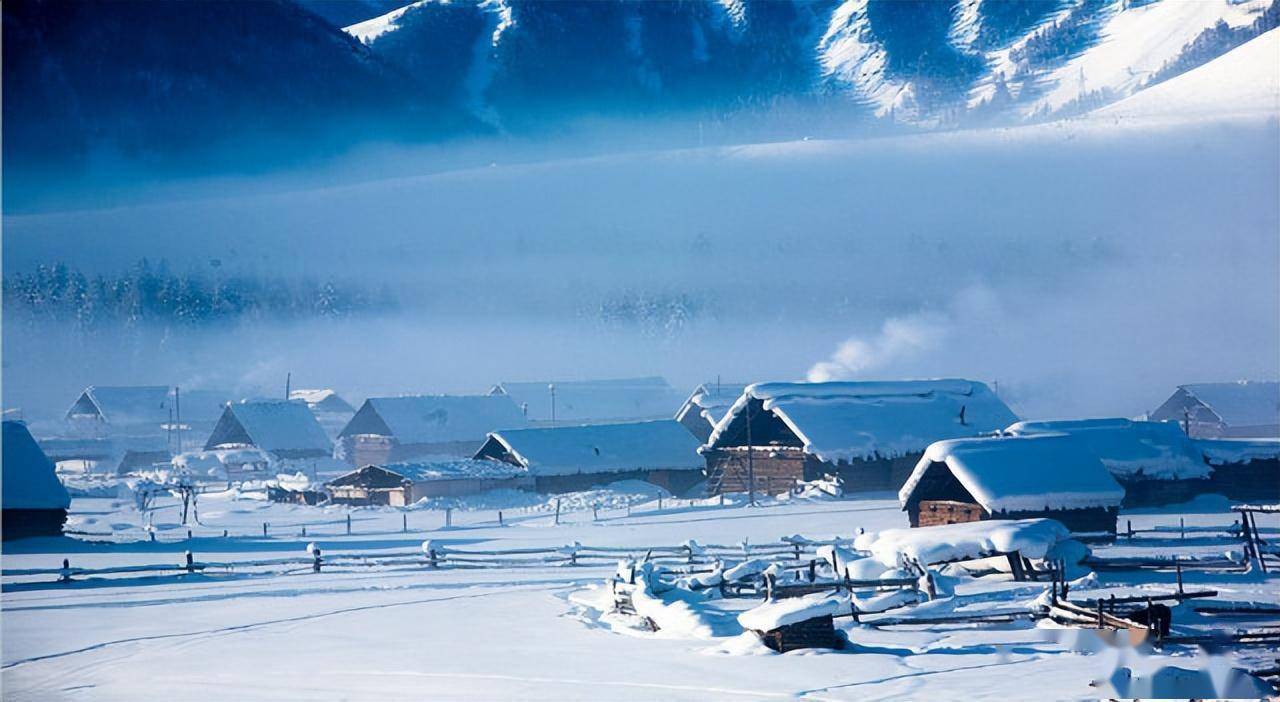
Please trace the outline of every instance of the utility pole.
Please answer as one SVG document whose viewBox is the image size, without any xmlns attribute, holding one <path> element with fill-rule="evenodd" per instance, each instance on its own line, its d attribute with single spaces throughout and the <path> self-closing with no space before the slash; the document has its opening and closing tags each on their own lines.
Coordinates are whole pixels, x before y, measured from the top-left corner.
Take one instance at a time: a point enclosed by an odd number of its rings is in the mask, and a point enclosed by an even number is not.
<svg viewBox="0 0 1280 702">
<path fill-rule="evenodd" d="M 745 408 L 746 416 L 747 460 L 748 467 L 749 499 L 749 505 L 753 506 L 756 504 L 755 495 L 755 482 L 753 458 L 753 446 L 751 426 L 752 421 L 751 412 L 751 398 L 749 397 Z"/>
<path fill-rule="evenodd" d="M 556 390 L 554 382 L 548 385 L 548 389 L 550 394 L 551 414 L 551 425 L 554 426 L 556 419 L 556 405 L 555 392 Z"/>
<path fill-rule="evenodd" d="M 286 378 L 285 400 L 287 401 L 291 399 L 291 372 L 288 372 Z"/>
<path fill-rule="evenodd" d="M 183 451 L 183 441 L 180 405 L 180 388 L 175 385 L 175 412 L 176 420 L 177 442 L 178 452 L 180 455 Z"/>
</svg>

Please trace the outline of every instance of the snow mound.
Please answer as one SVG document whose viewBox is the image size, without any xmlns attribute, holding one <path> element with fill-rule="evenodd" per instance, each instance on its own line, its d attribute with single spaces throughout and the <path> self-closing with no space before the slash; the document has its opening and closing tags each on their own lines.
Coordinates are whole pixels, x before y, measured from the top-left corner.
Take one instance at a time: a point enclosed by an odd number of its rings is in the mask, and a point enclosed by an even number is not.
<svg viewBox="0 0 1280 702">
<path fill-rule="evenodd" d="M 893 529 L 863 534 L 856 539 L 854 547 L 868 552 L 885 567 L 896 568 L 909 561 L 916 561 L 924 565 L 976 559 L 1017 552 L 1030 559 L 1043 559 L 1062 543 L 1070 541 L 1069 532 L 1061 523 L 1050 519 L 1030 519 L 1026 520 L 994 520 L 916 528 Z"/>
<path fill-rule="evenodd" d="M 766 603 L 738 615 L 738 621 L 744 628 L 759 631 L 766 631 L 818 617 L 832 615 L 849 609 L 848 599 L 823 593 L 818 593 L 801 597 L 784 599 Z"/>
</svg>

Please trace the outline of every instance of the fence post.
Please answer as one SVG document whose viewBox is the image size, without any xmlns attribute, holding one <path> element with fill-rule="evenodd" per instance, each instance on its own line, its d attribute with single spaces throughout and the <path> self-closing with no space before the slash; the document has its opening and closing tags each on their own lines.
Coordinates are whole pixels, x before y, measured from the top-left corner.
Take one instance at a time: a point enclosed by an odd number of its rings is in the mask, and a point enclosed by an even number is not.
<svg viewBox="0 0 1280 702">
<path fill-rule="evenodd" d="M 1180 516 L 1180 538 L 1185 540 L 1185 518 Z"/>
<path fill-rule="evenodd" d="M 313 550 L 313 572 L 320 573 L 322 564 L 321 551 L 318 547 Z"/>
<path fill-rule="evenodd" d="M 445 527 L 452 527 L 452 507 L 446 507 L 445 522 Z"/>
<path fill-rule="evenodd" d="M 795 560 L 801 560 L 801 546 L 799 542 L 794 542 L 793 547 L 795 555 Z"/>
<path fill-rule="evenodd" d="M 657 508 L 660 512 L 661 511 L 663 507 L 662 500 L 662 496 L 663 495 L 659 494 L 657 500 Z"/>
<path fill-rule="evenodd" d="M 498 512 L 498 524 L 500 527 L 504 526 L 503 515 L 502 511 L 500 509 Z"/>
<path fill-rule="evenodd" d="M 149 532 L 149 540 L 154 543 L 156 540 L 156 532 L 153 530 Z"/>
<path fill-rule="evenodd" d="M 224 529 L 222 534 L 223 538 L 227 538 L 228 536 L 228 530 L 226 529 Z"/>
<path fill-rule="evenodd" d="M 810 583 L 816 582 L 816 559 L 811 559 L 809 563 L 808 579 Z"/>
<path fill-rule="evenodd" d="M 555 525 L 560 525 L 561 498 L 557 497 L 555 503 L 555 516 L 554 521 Z"/>
<path fill-rule="evenodd" d="M 626 502 L 627 514 L 628 517 L 632 516 L 632 507 L 633 503 L 632 499 L 628 498 Z"/>
<path fill-rule="evenodd" d="M 349 513 L 346 516 L 346 534 L 351 536 L 352 531 L 351 516 Z"/>
<path fill-rule="evenodd" d="M 592 508 L 593 510 L 593 521 L 598 521 L 598 508 L 599 508 L 598 504 L 593 504 Z"/>
<path fill-rule="evenodd" d="M 59 576 L 59 582 L 71 582 L 71 574 L 70 570 L 69 559 L 64 558 L 62 564 L 61 572 Z"/>
<path fill-rule="evenodd" d="M 402 533 L 408 533 L 407 524 L 407 513 L 402 513 Z"/>
<path fill-rule="evenodd" d="M 306 527 L 304 524 L 301 528 L 301 536 L 306 538 L 307 534 Z"/>
<path fill-rule="evenodd" d="M 1133 538 L 1133 530 L 1132 523 L 1131 519 L 1127 519 L 1127 538 Z"/>
<path fill-rule="evenodd" d="M 262 530 L 264 538 L 265 536 L 266 538 L 268 531 L 268 524 L 267 522 L 263 522 Z"/>
<path fill-rule="evenodd" d="M 725 493 L 720 491 L 719 496 L 719 504 L 720 508 L 725 506 Z"/>
<path fill-rule="evenodd" d="M 185 567 L 188 573 L 194 572 L 193 553 L 189 550 L 185 552 Z"/>
<path fill-rule="evenodd" d="M 434 548 L 430 548 L 428 551 L 429 566 L 434 569 L 438 567 L 437 557 L 437 553 Z"/>
<path fill-rule="evenodd" d="M 188 540 L 192 539 L 192 531 L 191 529 L 187 529 L 187 538 Z"/>
<path fill-rule="evenodd" d="M 1184 590 L 1183 588 L 1182 567 L 1177 555 L 1173 555 L 1176 572 L 1178 601 L 1181 602 Z"/>
</svg>

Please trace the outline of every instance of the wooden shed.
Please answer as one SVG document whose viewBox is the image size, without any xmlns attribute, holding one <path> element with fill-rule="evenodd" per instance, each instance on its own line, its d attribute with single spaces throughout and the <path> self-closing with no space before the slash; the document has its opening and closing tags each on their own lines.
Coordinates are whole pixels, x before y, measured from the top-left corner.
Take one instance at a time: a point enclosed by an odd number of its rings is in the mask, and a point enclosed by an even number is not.
<svg viewBox="0 0 1280 702">
<path fill-rule="evenodd" d="M 333 502 L 342 504 L 406 506 L 424 498 L 461 496 L 499 489 L 533 490 L 533 480 L 519 467 L 500 462 L 468 459 L 455 459 L 426 462 L 389 464 L 381 466 L 366 466 L 329 481 L 326 486 Z"/>
<path fill-rule="evenodd" d="M 754 632 L 769 649 L 782 653 L 794 650 L 815 648 L 838 649 L 843 647 L 844 638 L 835 630 L 833 616 L 849 608 L 847 600 L 828 594 L 816 594 L 768 602 L 740 614 L 737 619 L 744 629 Z"/>
<path fill-rule="evenodd" d="M 757 491 L 786 489 L 797 480 L 819 480 L 825 475 L 839 476 L 848 492 L 898 489 L 911 472 L 925 448 L 935 441 L 998 431 L 1018 418 L 982 382 L 954 380 L 802 383 L 761 383 L 748 386 L 721 420 L 700 452 L 705 456 L 709 493 L 749 491 L 751 474 Z"/>
<path fill-rule="evenodd" d="M 931 444 L 898 494 L 913 528 L 994 519 L 1009 520 L 1051 518 L 1076 533 L 1115 533 L 1118 511 L 1125 492 L 1098 459 L 1069 435 L 1005 436 L 950 440 Z"/>
<path fill-rule="evenodd" d="M 702 460 L 697 452 L 698 442 L 681 424 L 671 419 L 653 421 L 556 427 L 543 427 L 493 432 L 475 455 L 476 459 L 502 462 L 526 470 L 538 492 L 551 493 L 574 491 L 627 479 L 643 480 L 662 487 L 675 494 L 685 493 L 703 480 Z"/>
<path fill-rule="evenodd" d="M 1239 381 L 1180 385 L 1163 404 L 1151 413 L 1150 418 L 1155 421 L 1167 421 L 1180 423 L 1188 435 L 1194 438 L 1280 438 L 1280 381 Z"/>
<path fill-rule="evenodd" d="M 2 491 L 3 539 L 7 541 L 27 537 L 60 535 L 70 506 L 70 496 L 57 477 L 53 465 L 30 434 L 25 424 L 19 421 L 3 421 L 2 464 Z"/>
<path fill-rule="evenodd" d="M 412 396 L 369 398 L 338 435 L 341 453 L 351 465 L 380 465 L 427 458 L 470 458 L 484 442 L 488 433 L 500 429 L 525 427 L 529 423 L 510 398 L 502 395 L 418 395 Z"/>
</svg>

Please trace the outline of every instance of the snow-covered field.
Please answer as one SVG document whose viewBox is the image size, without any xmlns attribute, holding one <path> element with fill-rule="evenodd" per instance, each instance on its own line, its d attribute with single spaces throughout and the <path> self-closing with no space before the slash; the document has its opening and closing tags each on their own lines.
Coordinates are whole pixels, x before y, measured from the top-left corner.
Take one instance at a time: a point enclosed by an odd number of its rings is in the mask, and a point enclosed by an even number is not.
<svg viewBox="0 0 1280 702">
<path fill-rule="evenodd" d="M 1090 682 L 1107 678 L 1124 655 L 1134 669 L 1154 664 L 1130 650 L 1080 651 L 1030 622 L 873 628 L 837 619 L 853 645 L 842 651 L 774 654 L 743 635 L 730 615 L 755 603 L 738 600 L 689 603 L 713 624 L 701 632 L 643 631 L 621 626 L 595 608 L 616 565 L 605 559 L 589 565 L 429 569 L 423 557 L 370 566 L 348 561 L 314 572 L 305 562 L 309 542 L 332 555 L 419 552 L 426 538 L 438 549 L 506 549 L 571 545 L 634 547 L 775 542 L 790 535 L 827 539 L 906 525 L 906 518 L 890 495 L 833 499 L 767 499 L 754 508 L 735 500 L 672 501 L 625 486 L 564 499 L 558 526 L 552 503 L 492 495 L 453 510 L 449 529 L 443 509 L 294 507 L 231 492 L 201 496 L 199 524 L 188 541 L 176 502 L 162 502 L 154 517 L 157 539 L 150 542 L 131 500 L 77 498 L 69 529 L 103 535 L 39 539 L 5 545 L 4 570 L 58 567 L 64 557 L 82 568 L 181 562 L 189 549 L 197 562 L 230 564 L 191 574 L 126 574 L 80 577 L 63 585 L 47 576 L 6 576 L 3 600 L 3 686 L 6 700 L 188 698 L 251 699 L 482 699 L 935 698 L 1083 698 L 1104 694 Z M 1178 551 L 1219 556 L 1239 543 L 1195 528 L 1230 524 L 1234 516 L 1221 498 L 1203 498 L 1188 506 L 1121 514 L 1121 528 L 1176 527 L 1103 550 L 1141 555 Z M 1030 607 L 1047 587 L 1044 583 L 1012 583 L 1006 575 L 959 579 L 954 602 L 971 606 Z M 1186 573 L 1187 589 L 1216 588 L 1219 599 L 1280 603 L 1279 579 L 1253 573 Z M 1173 573 L 1106 573 L 1077 582 L 1083 597 L 1171 591 Z M 1233 629 L 1240 621 L 1213 622 L 1191 610 L 1205 599 L 1175 607 L 1174 627 Z M 1206 666 L 1207 659 L 1189 649 L 1175 651 L 1174 665 L 1189 669 Z M 1233 661 L 1239 667 L 1258 668 L 1269 661 L 1256 651 Z M 267 559 L 297 559 L 302 563 L 262 565 Z M 1280 527 L 1276 519 L 1259 521 L 1264 530 Z M 1185 537 L 1176 530 L 1181 518 L 1189 528 Z"/>
</svg>

